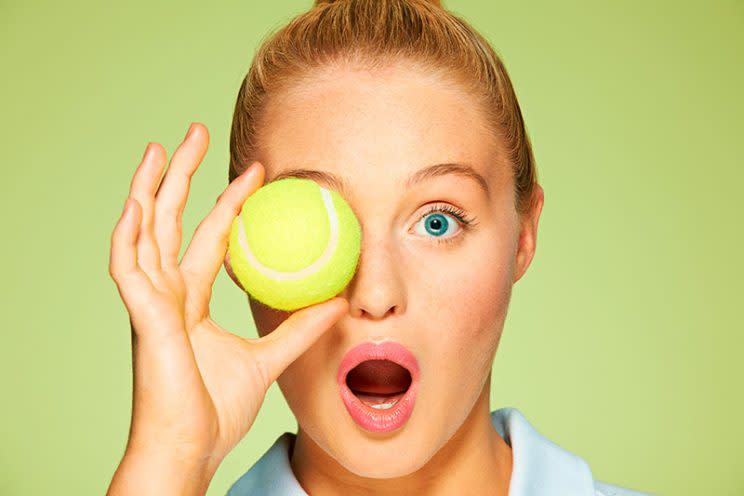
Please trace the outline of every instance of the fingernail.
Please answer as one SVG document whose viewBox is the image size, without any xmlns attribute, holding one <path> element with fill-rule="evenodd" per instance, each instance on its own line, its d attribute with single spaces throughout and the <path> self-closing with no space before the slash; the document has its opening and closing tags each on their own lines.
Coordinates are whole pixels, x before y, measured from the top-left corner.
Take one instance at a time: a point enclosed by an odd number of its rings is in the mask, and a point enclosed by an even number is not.
<svg viewBox="0 0 744 496">
<path fill-rule="evenodd" d="M 257 169 L 257 165 L 258 163 L 256 160 L 249 165 L 245 171 L 243 171 L 243 175 L 245 175 L 249 174 L 253 172 Z"/>
<path fill-rule="evenodd" d="M 151 147 L 151 142 L 148 142 L 148 143 L 145 150 L 143 155 L 142 160 L 145 160 L 147 157 Z"/>
<path fill-rule="evenodd" d="M 126 215 L 128 211 L 129 203 L 129 199 L 128 197 L 125 201 L 124 206 L 122 211 L 122 215 Z"/>
<path fill-rule="evenodd" d="M 195 123 L 191 123 L 191 124 L 186 134 L 185 139 L 188 139 L 191 135 L 192 134 L 195 127 Z"/>
</svg>

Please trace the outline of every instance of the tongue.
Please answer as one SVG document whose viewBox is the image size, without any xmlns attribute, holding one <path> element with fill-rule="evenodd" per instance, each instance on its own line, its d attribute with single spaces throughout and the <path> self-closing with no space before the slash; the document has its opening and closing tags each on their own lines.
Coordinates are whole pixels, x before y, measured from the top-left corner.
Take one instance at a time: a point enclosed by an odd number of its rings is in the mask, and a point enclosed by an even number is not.
<svg viewBox="0 0 744 496">
<path fill-rule="evenodd" d="M 389 400 L 391 396 L 400 395 L 406 391 L 410 385 L 411 381 L 410 373 L 403 367 L 388 360 L 368 360 L 360 364 L 349 372 L 347 376 L 347 385 L 357 396 L 369 398 L 375 402 L 379 399 Z"/>
</svg>

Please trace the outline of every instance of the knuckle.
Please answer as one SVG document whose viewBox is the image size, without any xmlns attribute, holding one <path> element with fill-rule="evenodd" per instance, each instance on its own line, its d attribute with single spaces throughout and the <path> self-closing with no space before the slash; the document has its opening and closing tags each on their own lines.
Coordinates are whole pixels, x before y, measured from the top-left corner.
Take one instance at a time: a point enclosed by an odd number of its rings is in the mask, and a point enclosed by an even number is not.
<svg viewBox="0 0 744 496">
<path fill-rule="evenodd" d="M 137 269 L 129 270 L 125 269 L 114 264 L 109 269 L 109 273 L 111 277 L 119 288 L 123 288 L 130 285 L 136 278 Z"/>
<path fill-rule="evenodd" d="M 120 288 L 125 284 L 127 277 L 123 271 L 117 267 L 110 267 L 109 272 L 110 276 L 116 284 Z"/>
<path fill-rule="evenodd" d="M 117 258 L 114 256 L 112 256 L 109 261 L 108 268 L 108 272 L 111 277 L 115 280 L 121 278 L 121 269 L 120 265 L 117 261 Z"/>
<path fill-rule="evenodd" d="M 171 205 L 163 205 L 159 203 L 155 206 L 155 211 L 158 222 L 164 222 L 170 224 L 176 224 L 180 222 L 181 214 L 180 210 L 176 208 Z"/>
</svg>

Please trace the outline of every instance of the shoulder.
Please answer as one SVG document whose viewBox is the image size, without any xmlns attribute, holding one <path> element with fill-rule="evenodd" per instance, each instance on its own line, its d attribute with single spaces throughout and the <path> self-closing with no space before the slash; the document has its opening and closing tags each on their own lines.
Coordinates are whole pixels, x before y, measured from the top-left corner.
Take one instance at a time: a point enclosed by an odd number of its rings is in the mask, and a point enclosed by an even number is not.
<svg viewBox="0 0 744 496">
<path fill-rule="evenodd" d="M 509 493 L 518 496 L 650 496 L 649 494 L 606 483 L 595 479 L 589 465 L 585 459 L 563 448 L 545 436 L 530 423 L 520 410 L 513 407 L 505 407 L 491 412 L 492 423 L 499 434 L 512 448 L 513 460 L 513 470 Z"/>
<path fill-rule="evenodd" d="M 654 496 L 650 493 L 646 493 L 637 491 L 606 483 L 598 480 L 593 480 L 595 496 Z"/>
</svg>

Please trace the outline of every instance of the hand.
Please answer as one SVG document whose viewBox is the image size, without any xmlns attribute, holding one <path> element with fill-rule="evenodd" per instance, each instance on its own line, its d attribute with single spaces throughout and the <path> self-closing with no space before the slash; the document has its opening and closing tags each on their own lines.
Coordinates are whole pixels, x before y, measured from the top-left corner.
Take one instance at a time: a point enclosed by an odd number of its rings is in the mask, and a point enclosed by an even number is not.
<svg viewBox="0 0 744 496">
<path fill-rule="evenodd" d="M 190 133 L 174 153 L 164 177 L 160 180 L 166 161 L 166 152 L 161 145 L 152 142 L 134 175 L 125 210 L 112 232 L 109 272 L 129 313 L 132 333 L 134 388 L 131 425 L 126 454 L 153 453 L 172 453 L 176 459 L 205 461 L 212 475 L 223 458 L 251 428 L 270 384 L 348 310 L 348 301 L 339 297 L 296 311 L 270 334 L 257 339 L 246 339 L 226 331 L 210 318 L 209 306 L 214 280 L 225 258 L 231 225 L 246 198 L 263 185 L 265 171 L 258 161 L 228 185 L 209 214 L 202 220 L 180 262 L 178 258 L 181 244 L 181 220 L 192 176 L 206 153 L 209 140 L 208 130 L 202 124 L 193 123 Z"/>
</svg>

